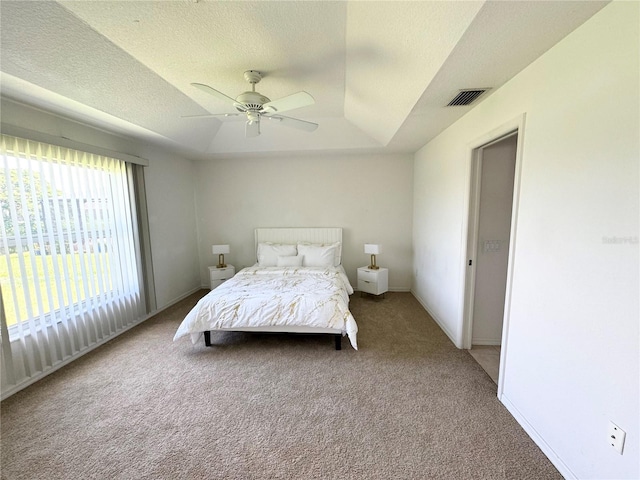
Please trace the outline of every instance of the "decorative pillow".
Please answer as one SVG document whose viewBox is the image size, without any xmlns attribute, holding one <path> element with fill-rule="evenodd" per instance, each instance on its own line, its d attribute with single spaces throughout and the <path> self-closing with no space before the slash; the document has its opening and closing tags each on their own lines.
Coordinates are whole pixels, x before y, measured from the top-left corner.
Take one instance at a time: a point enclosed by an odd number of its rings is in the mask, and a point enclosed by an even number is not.
<svg viewBox="0 0 640 480">
<path fill-rule="evenodd" d="M 334 255 L 334 260 L 332 264 L 334 266 L 340 265 L 341 261 L 341 256 L 340 258 L 341 250 L 341 242 L 336 242 L 334 243 L 319 244 L 305 243 L 298 243 L 298 252 L 300 255 L 300 247 L 314 247 L 315 252 L 318 252 L 317 248 L 323 250 L 326 249 L 333 249 Z M 303 259 L 303 265 L 305 265 L 305 261 Z"/>
<path fill-rule="evenodd" d="M 299 255 L 294 255 L 290 256 L 277 256 L 277 267 L 297 267 L 302 266 L 303 262 L 303 256 Z"/>
<path fill-rule="evenodd" d="M 322 267 L 335 266 L 338 244 L 322 245 L 298 244 L 298 254 L 304 257 L 302 265 L 306 267 Z"/>
<path fill-rule="evenodd" d="M 273 266 L 277 266 L 278 260 L 278 256 L 293 256 L 297 255 L 296 245 L 284 244 L 263 243 L 259 243 L 257 252 L 258 260 L 258 264 L 263 267 Z"/>
</svg>

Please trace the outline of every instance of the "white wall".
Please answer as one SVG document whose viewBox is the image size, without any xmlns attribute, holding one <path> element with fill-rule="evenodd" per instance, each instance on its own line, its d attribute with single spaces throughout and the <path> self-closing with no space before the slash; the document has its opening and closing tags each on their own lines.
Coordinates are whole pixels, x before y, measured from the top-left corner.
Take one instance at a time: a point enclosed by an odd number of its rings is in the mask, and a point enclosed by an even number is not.
<svg viewBox="0 0 640 480">
<path fill-rule="evenodd" d="M 370 258 L 364 252 L 364 243 L 378 243 L 383 245 L 383 253 L 378 256 L 378 265 L 390 268 L 389 281 L 391 290 L 409 290 L 411 285 L 412 178 L 413 168 L 412 155 L 362 156 L 305 156 L 301 157 L 222 159 L 196 162 L 196 182 L 201 281 L 203 286 L 208 285 L 208 265 L 214 265 L 217 260 L 211 252 L 211 245 L 219 243 L 230 244 L 231 253 L 225 256 L 226 262 L 235 265 L 237 270 L 255 263 L 254 232 L 255 227 L 321 227 L 334 226 L 343 228 L 343 264 L 354 286 L 357 267 L 368 265 Z"/>
<path fill-rule="evenodd" d="M 74 141 L 142 157 L 149 160 L 149 166 L 145 168 L 145 175 L 148 204 L 151 244 L 157 304 L 158 310 L 200 287 L 198 262 L 194 191 L 194 172 L 192 162 L 162 150 L 131 139 L 115 135 L 20 104 L 2 99 L 2 122 L 23 128 L 55 136 L 63 136 Z"/>
<path fill-rule="evenodd" d="M 414 292 L 457 344 L 461 345 L 465 225 L 470 153 L 467 145 L 525 112 L 521 181 L 515 250 L 512 293 L 502 375 L 502 401 L 567 478 L 602 479 L 639 478 L 639 280 L 638 276 L 639 184 L 639 2 L 611 3 L 415 155 L 414 202 Z M 620 456 L 607 443 L 606 430 L 609 419 L 627 431 L 625 454 Z"/>
<path fill-rule="evenodd" d="M 200 287 L 197 233 L 194 186 L 194 168 L 192 162 L 160 150 L 146 150 L 145 155 L 150 161 L 149 167 L 145 169 L 145 180 L 149 210 L 149 221 L 157 304 L 158 310 L 171 304 Z"/>
</svg>

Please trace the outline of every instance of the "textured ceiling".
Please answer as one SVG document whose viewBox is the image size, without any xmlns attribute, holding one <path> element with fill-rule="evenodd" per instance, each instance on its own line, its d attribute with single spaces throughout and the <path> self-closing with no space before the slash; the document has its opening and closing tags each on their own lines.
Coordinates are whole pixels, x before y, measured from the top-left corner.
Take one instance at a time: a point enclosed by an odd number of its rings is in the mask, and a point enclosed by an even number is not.
<svg viewBox="0 0 640 480">
<path fill-rule="evenodd" d="M 0 2 L 1 39 L 0 47 L 1 95 L 51 111 L 109 130 L 134 136 L 180 151 L 195 158 L 246 153 L 333 151 L 390 151 L 413 152 L 473 107 L 444 107 L 461 88 L 491 87 L 478 103 L 608 3 L 594 1 L 386 2 L 342 1 L 136 1 L 4 1 Z M 301 132 L 273 122 L 262 121 L 262 134 L 256 138 L 244 138 L 244 121 L 237 117 L 185 118 L 181 116 L 233 111 L 226 103 L 191 86 L 191 82 L 205 83 L 233 98 L 250 88 L 242 73 L 250 69 L 261 71 L 263 78 L 255 89 L 273 100 L 304 90 L 314 96 L 316 104 L 287 112 L 287 116 L 320 124 L 315 133 Z"/>
</svg>

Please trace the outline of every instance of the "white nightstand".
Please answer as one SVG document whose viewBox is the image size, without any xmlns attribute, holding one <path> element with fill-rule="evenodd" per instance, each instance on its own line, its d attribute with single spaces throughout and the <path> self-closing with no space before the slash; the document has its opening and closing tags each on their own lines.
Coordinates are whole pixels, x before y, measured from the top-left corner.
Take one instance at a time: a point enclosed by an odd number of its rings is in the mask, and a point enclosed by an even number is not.
<svg viewBox="0 0 640 480">
<path fill-rule="evenodd" d="M 388 268 L 370 269 L 367 267 L 360 267 L 357 271 L 357 285 L 359 291 L 375 295 L 380 295 L 388 291 Z"/>
<path fill-rule="evenodd" d="M 227 280 L 231 278 L 235 275 L 235 266 L 227 264 L 227 266 L 222 268 L 218 268 L 215 266 L 209 266 L 211 289 L 213 290 Z"/>
</svg>

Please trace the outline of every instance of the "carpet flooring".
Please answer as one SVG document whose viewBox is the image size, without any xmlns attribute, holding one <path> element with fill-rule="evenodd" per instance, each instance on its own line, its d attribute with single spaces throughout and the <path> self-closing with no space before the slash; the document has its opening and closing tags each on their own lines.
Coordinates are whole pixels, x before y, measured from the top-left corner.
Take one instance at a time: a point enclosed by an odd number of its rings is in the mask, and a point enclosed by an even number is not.
<svg viewBox="0 0 640 480">
<path fill-rule="evenodd" d="M 466 351 L 457 350 L 410 293 L 390 292 L 381 300 L 355 294 L 349 306 L 359 326 L 359 352 L 352 349 L 345 337 L 342 351 L 333 350 L 333 339 L 323 336 L 231 333 L 212 335 L 214 346 L 192 345 L 188 339 L 171 342 L 180 321 L 205 291 L 188 298 L 1 403 L 1 479 L 533 479 L 560 479 L 559 473 L 496 398 L 496 385 Z"/>
</svg>

